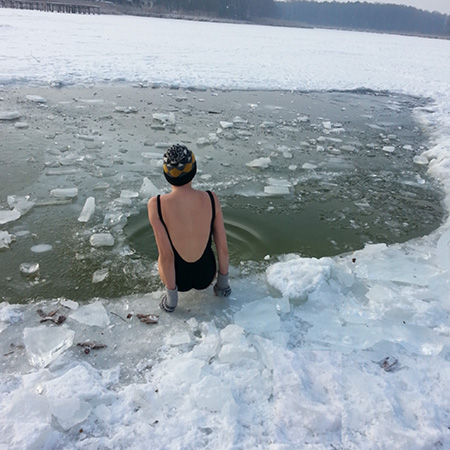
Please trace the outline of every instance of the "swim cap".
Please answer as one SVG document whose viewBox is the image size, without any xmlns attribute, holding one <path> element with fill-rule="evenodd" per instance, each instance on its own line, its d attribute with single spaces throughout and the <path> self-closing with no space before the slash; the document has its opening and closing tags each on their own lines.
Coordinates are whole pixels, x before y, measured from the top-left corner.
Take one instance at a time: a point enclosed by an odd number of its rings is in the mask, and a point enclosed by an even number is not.
<svg viewBox="0 0 450 450">
<path fill-rule="evenodd" d="M 181 186 L 187 184 L 192 180 L 196 173 L 197 168 L 194 154 L 185 146 L 180 144 L 176 144 L 171 146 L 164 155 L 164 160 L 163 169 L 166 180 L 171 184 L 177 186 Z"/>
</svg>

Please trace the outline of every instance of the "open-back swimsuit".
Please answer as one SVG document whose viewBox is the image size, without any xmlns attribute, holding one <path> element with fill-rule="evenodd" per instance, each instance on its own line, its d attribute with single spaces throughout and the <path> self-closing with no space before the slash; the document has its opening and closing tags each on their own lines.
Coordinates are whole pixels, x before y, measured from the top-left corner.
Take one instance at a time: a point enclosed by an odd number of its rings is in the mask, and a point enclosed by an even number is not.
<svg viewBox="0 0 450 450">
<path fill-rule="evenodd" d="M 175 268 L 176 284 L 179 291 L 184 292 L 193 289 L 202 290 L 207 288 L 212 282 L 216 274 L 216 260 L 211 246 L 213 227 L 215 216 L 215 204 L 213 195 L 210 191 L 206 191 L 210 197 L 212 208 L 212 214 L 209 238 L 202 256 L 196 262 L 187 262 L 178 253 L 173 244 L 168 230 L 162 216 L 160 196 L 157 196 L 157 204 L 159 217 L 166 230 L 171 245 L 174 253 L 175 263 Z"/>
</svg>

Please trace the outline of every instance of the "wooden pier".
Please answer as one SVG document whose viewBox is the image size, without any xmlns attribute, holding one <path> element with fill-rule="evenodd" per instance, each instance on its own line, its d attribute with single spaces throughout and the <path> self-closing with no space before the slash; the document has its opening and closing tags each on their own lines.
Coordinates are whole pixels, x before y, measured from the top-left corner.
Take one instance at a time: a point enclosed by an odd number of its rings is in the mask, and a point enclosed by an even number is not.
<svg viewBox="0 0 450 450">
<path fill-rule="evenodd" d="M 21 9 L 36 10 L 50 12 L 84 14 L 100 14 L 100 6 L 97 6 L 86 4 L 60 3 L 34 0 L 0 0 L 0 5 L 6 8 Z"/>
</svg>

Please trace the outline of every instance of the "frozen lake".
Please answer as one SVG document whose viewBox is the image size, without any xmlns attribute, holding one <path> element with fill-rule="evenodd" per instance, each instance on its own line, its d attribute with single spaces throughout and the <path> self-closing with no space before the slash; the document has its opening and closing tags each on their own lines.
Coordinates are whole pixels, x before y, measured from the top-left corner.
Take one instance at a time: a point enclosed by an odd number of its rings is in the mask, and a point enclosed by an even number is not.
<svg viewBox="0 0 450 450">
<path fill-rule="evenodd" d="M 450 446 L 450 402 L 445 394 L 450 378 L 450 235 L 448 218 L 450 183 L 450 41 L 334 31 L 202 23 L 125 17 L 60 15 L 0 9 L 0 79 L 1 178 L 0 193 L 1 342 L 0 443 L 7 448 L 202 448 L 237 449 L 260 448 L 445 448 Z M 161 288 L 155 266 L 155 249 L 142 212 L 148 197 L 165 189 L 159 160 L 168 142 L 187 142 L 199 158 L 198 187 L 215 190 L 223 202 L 232 255 L 232 298 L 218 301 L 209 291 L 182 295 L 176 314 L 160 316 L 156 325 L 143 324 L 137 314 L 157 314 Z"/>
</svg>

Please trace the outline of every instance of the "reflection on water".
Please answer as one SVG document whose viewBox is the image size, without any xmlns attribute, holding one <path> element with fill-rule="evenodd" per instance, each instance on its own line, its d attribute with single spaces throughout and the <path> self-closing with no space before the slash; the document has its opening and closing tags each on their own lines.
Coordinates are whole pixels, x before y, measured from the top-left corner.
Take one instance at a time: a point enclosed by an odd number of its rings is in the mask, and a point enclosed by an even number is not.
<svg viewBox="0 0 450 450">
<path fill-rule="evenodd" d="M 345 198 L 323 197 L 313 201 L 303 202 L 293 196 L 289 199 L 231 197 L 222 199 L 224 218 L 231 260 L 232 265 L 238 265 L 243 261 L 260 261 L 268 256 L 272 257 L 287 253 L 299 253 L 305 256 L 314 257 L 330 256 L 359 249 L 368 243 L 386 243 L 403 242 L 415 237 L 424 235 L 432 231 L 443 212 L 436 192 L 416 189 L 420 195 L 412 195 L 414 189 L 410 188 L 409 193 L 398 191 L 395 197 L 381 196 L 377 199 L 378 203 L 375 208 L 369 203 L 353 202 Z M 148 219 L 147 211 L 143 210 L 129 219 L 124 231 L 132 248 L 138 253 L 153 260 L 157 258 L 157 249 Z M 421 215 L 415 214 L 420 207 Z"/>
</svg>

